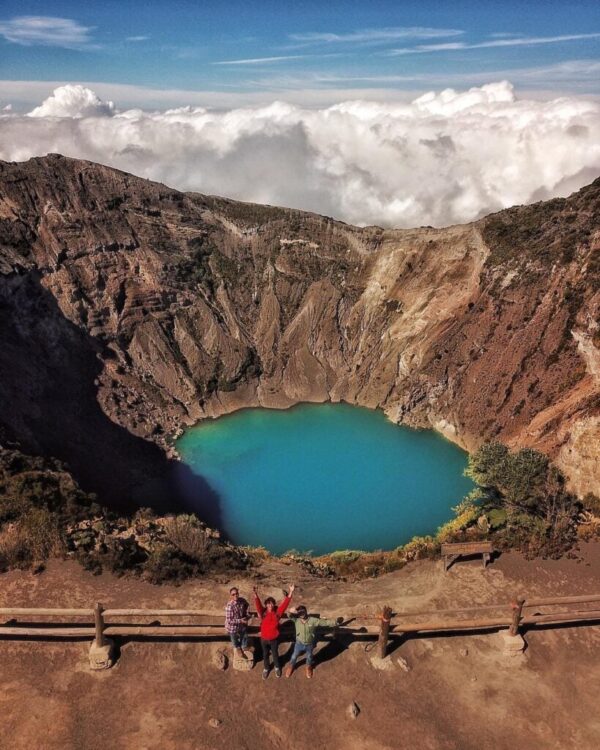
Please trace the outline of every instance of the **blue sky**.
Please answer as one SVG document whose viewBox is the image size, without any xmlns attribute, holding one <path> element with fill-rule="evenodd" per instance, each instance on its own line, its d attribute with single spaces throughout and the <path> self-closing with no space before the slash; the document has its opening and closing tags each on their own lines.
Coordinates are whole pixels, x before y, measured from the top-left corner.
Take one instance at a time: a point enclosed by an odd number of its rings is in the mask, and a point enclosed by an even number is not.
<svg viewBox="0 0 600 750">
<path fill-rule="evenodd" d="M 508 77 L 518 88 L 547 93 L 600 94 L 600 4 L 597 0 L 528 2 L 460 2 L 352 2 L 300 0 L 293 2 L 204 2 L 181 0 L 167 4 L 147 0 L 92 2 L 4 0 L 0 7 L 0 77 L 1 81 L 111 83 L 116 93 L 144 106 L 144 89 L 150 106 L 160 91 L 224 92 L 233 100 L 251 95 L 282 99 L 294 92 L 305 92 L 308 104 L 316 91 L 331 91 L 333 96 L 406 91 L 413 92 L 448 86 L 464 88 Z M 22 84 L 22 99 L 27 99 L 28 85 Z M 31 98 L 36 99 L 37 88 L 30 86 Z M 116 85 L 129 85 L 129 93 Z"/>
</svg>

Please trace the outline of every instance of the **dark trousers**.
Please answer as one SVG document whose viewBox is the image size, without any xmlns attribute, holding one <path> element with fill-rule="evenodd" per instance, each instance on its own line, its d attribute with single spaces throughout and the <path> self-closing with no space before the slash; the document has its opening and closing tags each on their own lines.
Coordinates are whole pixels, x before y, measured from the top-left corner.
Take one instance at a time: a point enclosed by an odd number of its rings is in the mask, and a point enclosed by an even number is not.
<svg viewBox="0 0 600 750">
<path fill-rule="evenodd" d="M 275 669 L 280 669 L 280 665 L 278 651 L 278 643 L 277 639 L 273 640 L 267 640 L 261 639 L 261 643 L 263 658 L 264 669 L 268 670 L 270 668 L 269 659 L 269 653 L 271 653 Z"/>
</svg>

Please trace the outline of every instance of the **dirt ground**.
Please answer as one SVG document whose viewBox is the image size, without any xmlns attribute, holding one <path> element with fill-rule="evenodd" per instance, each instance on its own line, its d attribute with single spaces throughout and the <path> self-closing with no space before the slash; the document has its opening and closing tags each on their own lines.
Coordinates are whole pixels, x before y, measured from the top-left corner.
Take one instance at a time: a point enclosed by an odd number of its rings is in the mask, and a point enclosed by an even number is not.
<svg viewBox="0 0 600 750">
<path fill-rule="evenodd" d="M 91 672 L 88 665 L 89 642 L 19 641 L 1 639 L 0 747 L 18 750 L 178 750 L 300 748 L 382 750 L 417 748 L 425 750 L 474 750 L 528 747 L 549 750 L 594 750 L 600 746 L 600 626 L 549 628 L 526 633 L 527 648 L 523 657 L 504 657 L 498 633 L 413 638 L 398 644 L 389 657 L 389 670 L 375 669 L 367 643 L 321 643 L 312 682 L 300 668 L 290 679 L 271 677 L 263 682 L 259 663 L 252 672 L 219 671 L 210 658 L 223 643 L 120 640 L 118 663 L 109 671 Z M 501 555 L 484 573 L 480 561 L 457 563 L 444 576 L 440 562 L 420 561 L 378 579 L 349 583 L 311 579 L 293 567 L 271 562 L 249 577 L 234 581 L 248 598 L 255 581 L 263 594 L 281 595 L 281 587 L 295 580 L 299 590 L 295 603 L 304 602 L 327 617 L 362 611 L 375 613 L 385 603 L 399 610 L 420 610 L 508 601 L 515 595 L 600 593 L 600 543 L 581 545 L 577 560 L 527 561 L 515 553 Z M 106 606 L 223 608 L 230 581 L 193 581 L 179 587 L 155 587 L 135 579 L 118 579 L 108 575 L 94 577 L 74 563 L 56 561 L 40 574 L 13 572 L 0 576 L 0 606 L 91 606 L 98 599 Z M 360 714 L 352 719 L 347 708 L 356 701 Z"/>
</svg>

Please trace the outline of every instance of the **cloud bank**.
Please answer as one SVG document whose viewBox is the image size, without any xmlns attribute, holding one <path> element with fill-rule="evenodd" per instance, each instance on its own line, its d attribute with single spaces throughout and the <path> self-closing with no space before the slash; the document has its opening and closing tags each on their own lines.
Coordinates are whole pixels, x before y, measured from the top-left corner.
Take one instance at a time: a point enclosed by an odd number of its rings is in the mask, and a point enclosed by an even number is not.
<svg viewBox="0 0 600 750">
<path fill-rule="evenodd" d="M 426 94 L 409 103 L 347 101 L 323 109 L 306 109 L 278 101 L 267 106 L 216 111 L 199 107 L 150 112 L 134 109 L 120 112 L 109 102 L 102 102 L 94 92 L 76 84 L 61 87 L 28 115 L 0 114 L 0 159 L 17 161 L 51 152 L 102 162 L 180 189 L 219 194 L 242 200 L 308 209 L 353 223 L 403 227 L 464 222 L 511 205 L 568 194 L 600 175 L 600 102 L 572 97 L 546 101 L 517 100 L 509 82 L 498 82 L 460 92 L 450 89 Z"/>
</svg>

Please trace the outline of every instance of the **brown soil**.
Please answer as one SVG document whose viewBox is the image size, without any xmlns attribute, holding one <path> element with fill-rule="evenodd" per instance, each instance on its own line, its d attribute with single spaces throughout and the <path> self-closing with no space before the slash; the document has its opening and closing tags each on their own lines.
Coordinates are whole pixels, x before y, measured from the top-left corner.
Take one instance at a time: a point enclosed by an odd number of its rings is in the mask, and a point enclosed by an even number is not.
<svg viewBox="0 0 600 750">
<path fill-rule="evenodd" d="M 106 672 L 91 672 L 88 667 L 88 642 L 0 642 L 2 669 L 2 747 L 72 750 L 248 748 L 311 748 L 382 750 L 415 747 L 439 750 L 528 747 L 587 750 L 600 746 L 597 698 L 600 688 L 600 630 L 596 625 L 528 631 L 526 655 L 512 659 L 502 655 L 498 634 L 412 638 L 392 651 L 390 671 L 374 669 L 366 642 L 321 644 L 314 679 L 308 683 L 301 668 L 289 679 L 261 681 L 260 664 L 250 673 L 217 670 L 210 658 L 220 643 L 123 640 L 117 665 Z M 354 584 L 310 578 L 291 566 L 268 562 L 250 578 L 236 581 L 247 596 L 256 581 L 263 592 L 281 596 L 280 586 L 296 579 L 301 599 L 328 617 L 360 611 L 376 612 L 383 603 L 405 611 L 509 601 L 515 595 L 597 593 L 600 569 L 600 543 L 581 544 L 578 560 L 526 561 L 516 553 L 504 554 L 484 572 L 479 562 L 459 562 L 444 576 L 440 562 L 418 561 L 395 573 Z M 71 562 L 53 562 L 42 575 L 15 571 L 0 577 L 1 606 L 89 606 L 98 599 L 106 606 L 222 608 L 229 582 L 193 581 L 179 587 L 155 587 L 135 579 L 92 576 Z M 354 700 L 361 710 L 353 720 L 347 710 Z M 410 672 L 400 667 L 399 656 L 409 664 Z M 222 722 L 211 727 L 211 718 Z"/>
</svg>

